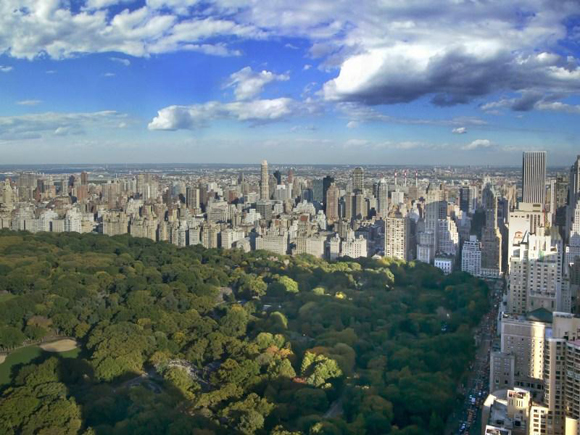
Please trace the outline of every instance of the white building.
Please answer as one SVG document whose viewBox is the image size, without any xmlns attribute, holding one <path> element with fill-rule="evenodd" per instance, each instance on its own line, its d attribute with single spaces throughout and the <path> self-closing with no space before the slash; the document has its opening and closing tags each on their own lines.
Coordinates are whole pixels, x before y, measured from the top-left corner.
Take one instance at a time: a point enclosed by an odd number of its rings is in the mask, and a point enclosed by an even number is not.
<svg viewBox="0 0 580 435">
<path fill-rule="evenodd" d="M 465 241 L 463 245 L 462 256 L 461 270 L 470 274 L 474 276 L 481 276 L 481 249 L 480 244 L 476 236 L 472 235 L 469 241 Z"/>
</svg>

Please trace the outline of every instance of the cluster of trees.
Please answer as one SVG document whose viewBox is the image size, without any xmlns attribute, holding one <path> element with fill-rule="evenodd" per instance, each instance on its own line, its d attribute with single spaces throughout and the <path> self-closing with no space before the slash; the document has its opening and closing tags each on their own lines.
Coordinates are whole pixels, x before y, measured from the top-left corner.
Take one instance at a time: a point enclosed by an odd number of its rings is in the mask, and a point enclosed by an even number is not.
<svg viewBox="0 0 580 435">
<path fill-rule="evenodd" d="M 0 291 L 15 296 L 0 302 L 0 348 L 10 349 L 48 334 L 75 336 L 84 347 L 80 357 L 74 360 L 51 357 L 16 369 L 11 384 L 0 388 L 0 433 L 41 433 L 102 434 L 345 434 L 440 434 L 457 397 L 457 386 L 475 353 L 471 329 L 488 309 L 487 286 L 481 281 L 461 273 L 445 276 L 437 269 L 421 263 L 368 259 L 328 262 L 310 257 L 281 257 L 265 252 L 207 250 L 198 246 L 179 249 L 173 245 L 125 236 L 107 237 L 89 234 L 32 234 L 0 231 Z"/>
</svg>

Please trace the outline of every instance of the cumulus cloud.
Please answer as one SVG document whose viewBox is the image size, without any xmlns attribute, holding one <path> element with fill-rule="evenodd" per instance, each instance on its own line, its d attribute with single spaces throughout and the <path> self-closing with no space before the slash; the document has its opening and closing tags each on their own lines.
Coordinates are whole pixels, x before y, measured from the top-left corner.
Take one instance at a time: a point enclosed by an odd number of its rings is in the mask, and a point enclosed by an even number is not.
<svg viewBox="0 0 580 435">
<path fill-rule="evenodd" d="M 461 149 L 467 151 L 478 150 L 485 150 L 495 148 L 495 146 L 490 140 L 486 139 L 477 139 L 468 144 L 464 145 Z"/>
<path fill-rule="evenodd" d="M 37 139 L 49 136 L 60 136 L 74 134 L 81 134 L 90 128 L 113 128 L 120 122 L 128 120 L 128 115 L 113 111 L 100 111 L 102 112 L 82 113 L 59 113 L 51 112 L 36 114 L 14 116 L 0 117 L 0 141 L 5 141 L 27 139 Z"/>
<path fill-rule="evenodd" d="M 230 75 L 230 80 L 225 86 L 225 88 L 234 88 L 234 94 L 237 101 L 249 100 L 259 95 L 267 84 L 276 81 L 287 81 L 290 77 L 286 74 L 276 74 L 268 71 L 254 72 L 251 67 L 248 66 Z"/>
<path fill-rule="evenodd" d="M 237 23 L 227 16 L 221 18 L 199 14 L 180 16 L 183 11 L 196 3 L 183 0 L 149 1 L 147 5 L 133 10 L 123 9 L 119 11 L 118 6 L 129 2 L 116 0 L 90 0 L 79 10 L 72 10 L 69 3 L 51 0 L 3 0 L 0 4 L 0 51 L 13 57 L 31 59 L 44 55 L 54 59 L 63 59 L 82 53 L 95 53 L 114 52 L 140 57 L 182 50 L 197 51 L 218 56 L 239 54 L 238 50 L 230 50 L 227 45 L 214 38 L 261 38 L 263 31 L 250 24 Z"/>
<path fill-rule="evenodd" d="M 278 121 L 301 114 L 310 112 L 314 110 L 306 104 L 289 98 L 278 98 L 247 101 L 240 101 L 228 103 L 221 103 L 216 101 L 200 104 L 185 106 L 171 106 L 161 109 L 156 116 L 148 125 L 149 130 L 165 130 L 196 129 L 204 127 L 211 121 L 221 119 L 232 119 L 257 124 Z"/>
<path fill-rule="evenodd" d="M 467 128 L 463 127 L 456 127 L 458 128 L 454 128 L 452 131 L 453 134 L 466 134 L 467 132 Z"/>
<path fill-rule="evenodd" d="M 4 66 L 0 65 L 0 72 L 7 73 L 12 71 L 13 69 L 13 67 L 11 66 Z"/>
<path fill-rule="evenodd" d="M 429 0 L 365 2 L 365 7 L 354 8 L 349 0 L 309 0 L 253 2 L 234 0 L 147 0 L 143 6 L 129 9 L 130 0 L 85 0 L 81 7 L 72 9 L 69 2 L 53 0 L 3 0 L 0 4 L 0 52 L 13 57 L 31 59 L 41 55 L 60 60 L 81 53 L 112 52 L 141 57 L 155 54 L 189 50 L 217 56 L 234 56 L 242 54 L 234 43 L 241 40 L 300 38 L 310 42 L 309 56 L 321 59 L 319 67 L 335 75 L 323 85 L 320 95 L 327 101 L 354 102 L 365 104 L 390 104 L 410 102 L 420 98 L 429 98 L 435 105 L 446 106 L 464 103 L 499 92 L 517 92 L 530 99 L 521 98 L 514 110 L 538 109 L 540 100 L 533 102 L 533 95 L 558 95 L 565 97 L 580 91 L 580 69 L 577 57 L 561 55 L 569 42 L 577 42 L 578 31 L 567 29 L 568 19 L 580 13 L 580 2 L 544 0 L 483 1 Z"/>
<path fill-rule="evenodd" d="M 16 102 L 17 105 L 28 106 L 34 106 L 38 105 L 43 102 L 40 100 L 32 99 L 30 100 L 23 100 Z"/>
</svg>

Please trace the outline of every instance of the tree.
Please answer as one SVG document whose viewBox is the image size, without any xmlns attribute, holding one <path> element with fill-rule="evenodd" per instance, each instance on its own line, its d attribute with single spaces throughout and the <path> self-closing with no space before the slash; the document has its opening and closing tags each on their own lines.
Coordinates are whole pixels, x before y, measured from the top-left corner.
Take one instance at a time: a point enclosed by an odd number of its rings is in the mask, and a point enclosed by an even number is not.
<svg viewBox="0 0 580 435">
<path fill-rule="evenodd" d="M 20 345 L 26 340 L 26 337 L 18 328 L 10 326 L 0 327 L 0 347 L 7 349 L 10 349 Z"/>
</svg>

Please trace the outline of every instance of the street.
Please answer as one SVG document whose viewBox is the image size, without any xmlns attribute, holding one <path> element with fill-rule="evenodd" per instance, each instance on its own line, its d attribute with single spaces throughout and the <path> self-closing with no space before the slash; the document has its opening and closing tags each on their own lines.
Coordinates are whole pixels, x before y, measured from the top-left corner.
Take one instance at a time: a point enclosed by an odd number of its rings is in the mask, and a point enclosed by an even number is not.
<svg viewBox="0 0 580 435">
<path fill-rule="evenodd" d="M 489 371 L 490 349 L 497 332 L 497 320 L 498 310 L 504 291 L 504 280 L 487 280 L 491 290 L 490 295 L 491 309 L 483 318 L 474 333 L 474 338 L 479 345 L 476 353 L 476 357 L 470 368 L 469 375 L 465 383 L 460 386 L 458 391 L 464 398 L 455 411 L 448 419 L 445 431 L 446 435 L 458 435 L 467 434 L 478 435 L 482 432 L 479 422 L 481 407 L 486 398 L 489 391 Z"/>
</svg>

